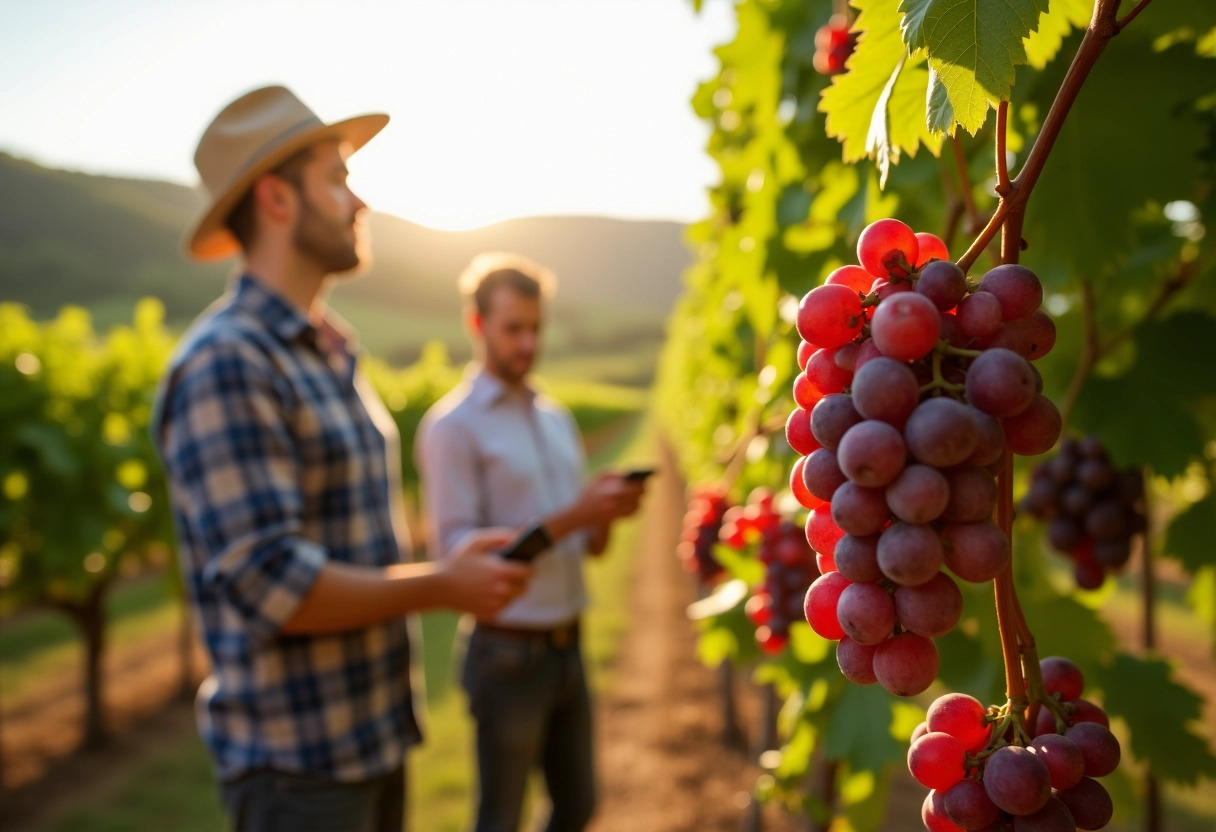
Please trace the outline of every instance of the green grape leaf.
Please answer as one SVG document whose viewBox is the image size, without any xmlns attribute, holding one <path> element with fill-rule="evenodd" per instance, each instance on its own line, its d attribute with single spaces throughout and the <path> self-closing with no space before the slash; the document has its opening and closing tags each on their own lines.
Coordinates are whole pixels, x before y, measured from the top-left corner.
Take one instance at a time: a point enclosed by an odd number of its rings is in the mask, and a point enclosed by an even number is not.
<svg viewBox="0 0 1216 832">
<path fill-rule="evenodd" d="M 1116 648 L 1116 640 L 1108 625 L 1089 608 L 1070 596 L 1062 596 L 1049 591 L 1024 600 L 1024 613 L 1031 630 L 1035 634 L 1040 656 L 1058 655 L 1070 657 L 1079 664 L 1088 667 L 1090 657 L 1101 659 L 1113 653 Z"/>
<path fill-rule="evenodd" d="M 902 0 L 898 9 L 904 16 L 901 27 L 903 40 L 909 50 L 927 50 L 930 67 L 938 73 L 959 124 L 973 136 L 985 122 L 989 107 L 1009 98 L 1015 78 L 1015 67 L 1028 59 L 1022 40 L 1037 28 L 1040 13 L 1047 10 L 1047 0 Z"/>
<path fill-rule="evenodd" d="M 954 134 L 956 123 L 953 106 L 951 105 L 947 91 L 936 71 L 930 68 L 928 83 L 927 123 L 930 130 L 939 133 L 945 133 Z"/>
<path fill-rule="evenodd" d="M 1135 23 L 1110 42 L 1069 113 L 1029 201 L 1022 235 L 1029 247 L 1023 262 L 1043 260 L 1068 264 L 1073 275 L 1097 275 L 1123 266 L 1121 261 L 1137 249 L 1137 215 L 1147 203 L 1195 199 L 1196 184 L 1205 180 L 1199 154 L 1209 138 L 1206 126 L 1195 116 L 1194 101 L 1212 89 L 1211 78 L 1216 76 L 1216 61 L 1200 58 L 1186 44 L 1155 53 L 1146 39 L 1135 37 Z M 1036 77 L 1031 94 L 1040 119 L 1046 112 L 1068 67 L 1058 60 Z M 1135 102 L 1134 117 L 1130 115 L 1129 102 Z"/>
<path fill-rule="evenodd" d="M 1202 698 L 1185 686 L 1172 679 L 1172 667 L 1161 659 L 1142 659 L 1118 652 L 1111 662 L 1100 667 L 1091 679 L 1104 691 L 1104 707 L 1110 715 L 1124 718 L 1131 731 L 1131 752 L 1139 759 L 1147 763 L 1156 776 L 1182 784 L 1193 784 L 1201 777 L 1216 777 L 1216 761 L 1203 735 L 1195 730 L 1201 717 Z"/>
<path fill-rule="evenodd" d="M 817 717 L 823 732 L 823 748 L 828 759 L 848 759 L 856 770 L 881 771 L 886 764 L 903 760 L 906 756 L 906 744 L 897 742 L 891 733 L 894 698 L 878 685 L 862 686 L 845 682 L 839 697 L 828 702 Z"/>
<path fill-rule="evenodd" d="M 846 64 L 847 71 L 832 78 L 832 84 L 822 92 L 818 110 L 826 114 L 826 133 L 843 142 L 843 160 L 851 163 L 870 156 L 876 157 L 881 166 L 897 163 L 902 152 L 914 157 L 921 143 L 936 155 L 940 149 L 940 137 L 929 130 L 925 113 L 928 76 L 921 57 L 907 59 L 900 39 L 896 9 L 899 0 L 858 0 L 856 5 L 860 13 L 853 29 L 861 33 L 856 48 Z"/>
<path fill-rule="evenodd" d="M 1028 64 L 1037 69 L 1042 69 L 1056 56 L 1066 36 L 1075 28 L 1083 28 L 1088 24 L 1092 16 L 1094 0 L 1051 0 L 1050 8 L 1039 17 L 1038 29 L 1024 39 L 1024 43 Z"/>
<path fill-rule="evenodd" d="M 1178 560 L 1189 573 L 1195 575 L 1202 569 L 1213 565 L 1212 545 L 1216 538 L 1216 491 L 1210 491 L 1207 496 L 1194 503 L 1175 517 L 1169 526 L 1165 536 L 1164 553 Z"/>
</svg>

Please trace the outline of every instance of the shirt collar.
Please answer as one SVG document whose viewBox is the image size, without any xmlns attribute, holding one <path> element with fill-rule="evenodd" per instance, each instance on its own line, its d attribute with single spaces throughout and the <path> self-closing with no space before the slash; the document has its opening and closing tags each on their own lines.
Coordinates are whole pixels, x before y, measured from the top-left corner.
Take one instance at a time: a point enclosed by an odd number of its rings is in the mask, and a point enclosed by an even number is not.
<svg viewBox="0 0 1216 832">
<path fill-rule="evenodd" d="M 279 294 L 249 273 L 242 273 L 235 288 L 234 305 L 259 319 L 283 341 L 290 342 L 305 335 L 325 353 L 339 350 L 353 354 L 357 348 L 357 341 L 349 324 L 328 307 L 316 326 L 300 311 Z"/>
<path fill-rule="evenodd" d="M 482 407 L 487 408 L 511 396 L 513 392 L 503 381 L 486 370 L 483 365 L 473 362 L 468 365 L 465 372 L 466 379 L 470 379 L 471 387 L 470 398 L 474 403 Z M 535 389 L 529 382 L 525 381 L 522 393 L 523 398 L 530 404 L 534 402 L 537 394 Z"/>
</svg>

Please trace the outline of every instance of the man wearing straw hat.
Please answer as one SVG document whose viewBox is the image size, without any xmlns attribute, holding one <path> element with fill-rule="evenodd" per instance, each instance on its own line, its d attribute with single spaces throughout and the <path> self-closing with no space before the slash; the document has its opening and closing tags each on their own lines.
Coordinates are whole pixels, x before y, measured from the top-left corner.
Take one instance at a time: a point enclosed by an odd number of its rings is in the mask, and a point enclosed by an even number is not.
<svg viewBox="0 0 1216 832">
<path fill-rule="evenodd" d="M 327 124 L 282 86 L 250 91 L 224 108 L 206 128 L 194 156 L 209 202 L 187 238 L 187 253 L 198 260 L 240 254 L 243 272 L 230 291 L 197 320 L 182 340 L 161 387 L 153 428 L 168 479 L 186 587 L 211 660 L 212 672 L 198 692 L 197 715 L 233 829 L 244 832 L 331 830 L 340 832 L 400 832 L 405 816 L 404 752 L 421 738 L 412 705 L 407 613 L 440 606 L 492 616 L 523 590 L 531 570 L 491 554 L 511 533 L 492 529 L 465 538 L 456 556 L 437 565 L 408 563 L 400 488 L 398 435 L 392 419 L 360 371 L 350 333 L 325 307 L 324 290 L 331 277 L 360 265 L 362 202 L 348 187 L 346 159 L 386 126 L 387 115 L 369 114 Z"/>
</svg>

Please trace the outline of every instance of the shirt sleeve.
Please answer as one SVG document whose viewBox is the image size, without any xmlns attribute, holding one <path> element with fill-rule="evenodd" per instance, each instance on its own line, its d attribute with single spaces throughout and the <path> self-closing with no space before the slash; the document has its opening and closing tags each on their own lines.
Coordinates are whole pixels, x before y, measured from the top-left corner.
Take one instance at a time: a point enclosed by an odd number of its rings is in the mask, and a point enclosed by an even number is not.
<svg viewBox="0 0 1216 832">
<path fill-rule="evenodd" d="M 168 382 L 163 405 L 160 438 L 168 476 L 187 535 L 194 542 L 195 562 L 190 564 L 209 588 L 245 621 L 254 639 L 269 639 L 278 633 L 310 590 L 327 558 L 323 547 L 302 537 L 302 499 L 296 443 L 286 417 L 287 390 L 273 364 L 255 345 L 238 342 L 215 342 L 201 345 Z"/>
<path fill-rule="evenodd" d="M 455 420 L 449 417 L 425 418 L 417 434 L 415 454 L 420 470 L 427 515 L 436 557 L 448 557 L 457 542 L 467 533 L 483 526 L 484 508 L 481 501 L 482 486 L 479 475 L 475 443 Z"/>
</svg>

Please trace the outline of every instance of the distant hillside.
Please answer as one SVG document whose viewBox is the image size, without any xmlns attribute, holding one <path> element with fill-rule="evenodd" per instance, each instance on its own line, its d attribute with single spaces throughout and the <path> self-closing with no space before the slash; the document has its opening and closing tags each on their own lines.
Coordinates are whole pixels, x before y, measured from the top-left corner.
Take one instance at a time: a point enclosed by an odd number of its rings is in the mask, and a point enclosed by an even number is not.
<svg viewBox="0 0 1216 832">
<path fill-rule="evenodd" d="M 424 341 L 437 336 L 463 353 L 454 278 L 474 254 L 488 250 L 516 250 L 551 267 L 560 277 L 550 351 L 597 352 L 657 341 L 666 315 L 679 291 L 681 273 L 692 258 L 682 242 L 682 225 L 670 222 L 640 222 L 591 217 L 524 218 L 466 232 L 438 232 L 386 214 L 374 214 L 371 223 L 375 264 L 370 274 L 336 289 L 333 305 L 354 322 L 373 351 L 393 360 L 409 360 Z M 99 176 L 49 169 L 0 152 L 0 300 L 24 302 L 41 318 L 69 302 L 90 307 L 101 324 L 127 318 L 132 301 L 145 294 L 162 298 L 174 323 L 183 324 L 219 294 L 235 261 L 204 265 L 187 261 L 180 253 L 180 237 L 202 201 L 194 190 L 173 183 Z"/>
</svg>

